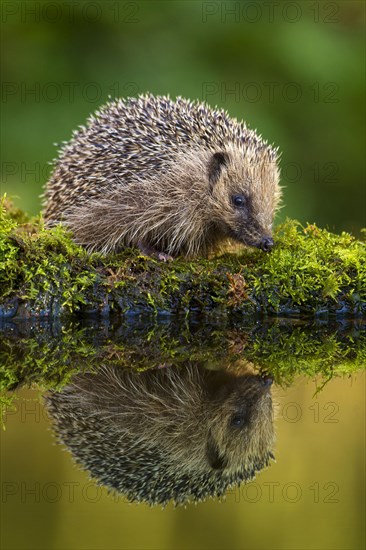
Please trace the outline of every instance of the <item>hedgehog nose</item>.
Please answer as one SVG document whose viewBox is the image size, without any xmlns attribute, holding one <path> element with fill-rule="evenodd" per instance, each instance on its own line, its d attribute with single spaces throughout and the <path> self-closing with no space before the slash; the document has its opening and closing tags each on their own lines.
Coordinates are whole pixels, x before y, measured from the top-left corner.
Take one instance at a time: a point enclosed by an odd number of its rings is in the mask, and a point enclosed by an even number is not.
<svg viewBox="0 0 366 550">
<path fill-rule="evenodd" d="M 270 237 L 265 237 L 260 241 L 259 248 L 266 252 L 270 251 L 273 247 L 274 246 L 274 242 L 272 238 Z"/>
<path fill-rule="evenodd" d="M 261 382 L 263 386 L 268 387 L 272 385 L 273 381 L 273 380 L 270 376 L 266 375 L 261 377 Z"/>
</svg>

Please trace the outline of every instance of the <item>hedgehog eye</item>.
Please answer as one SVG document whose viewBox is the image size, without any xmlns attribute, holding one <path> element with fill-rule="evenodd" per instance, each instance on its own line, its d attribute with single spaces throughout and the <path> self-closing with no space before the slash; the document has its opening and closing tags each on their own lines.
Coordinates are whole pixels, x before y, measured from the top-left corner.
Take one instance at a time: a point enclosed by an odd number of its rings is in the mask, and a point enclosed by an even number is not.
<svg viewBox="0 0 366 550">
<path fill-rule="evenodd" d="M 246 206 L 247 202 L 247 200 L 245 196 L 241 194 L 237 194 L 239 195 L 234 195 L 231 197 L 233 205 L 237 208 L 243 208 Z"/>
<path fill-rule="evenodd" d="M 237 412 L 232 416 L 230 420 L 230 424 L 235 427 L 240 427 L 244 426 L 247 422 L 248 421 L 248 417 L 247 410 L 242 410 L 238 412 Z"/>
<path fill-rule="evenodd" d="M 234 426 L 241 426 L 245 423 L 245 419 L 243 416 L 239 415 L 234 415 L 231 420 L 231 424 Z"/>
</svg>

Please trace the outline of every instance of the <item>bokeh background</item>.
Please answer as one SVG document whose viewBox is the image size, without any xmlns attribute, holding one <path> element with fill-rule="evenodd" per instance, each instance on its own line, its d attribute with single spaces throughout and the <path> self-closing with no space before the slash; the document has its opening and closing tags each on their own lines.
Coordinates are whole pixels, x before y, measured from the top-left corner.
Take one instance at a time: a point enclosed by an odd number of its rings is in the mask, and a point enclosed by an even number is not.
<svg viewBox="0 0 366 550">
<path fill-rule="evenodd" d="M 20 1 L 4 0 L 1 4 L 2 27 L 1 40 L 2 91 L 1 108 L 1 191 L 15 198 L 16 204 L 34 214 L 41 209 L 40 192 L 50 173 L 50 162 L 56 155 L 55 143 L 70 139 L 72 131 L 110 97 L 127 96 L 149 91 L 159 94 L 181 95 L 223 107 L 232 115 L 244 120 L 282 150 L 282 183 L 285 187 L 284 206 L 278 219 L 288 216 L 320 224 L 336 231 L 347 230 L 358 234 L 365 221 L 365 170 L 364 5 L 362 1 L 311 2 L 307 1 L 286 2 L 150 1 Z"/>
</svg>

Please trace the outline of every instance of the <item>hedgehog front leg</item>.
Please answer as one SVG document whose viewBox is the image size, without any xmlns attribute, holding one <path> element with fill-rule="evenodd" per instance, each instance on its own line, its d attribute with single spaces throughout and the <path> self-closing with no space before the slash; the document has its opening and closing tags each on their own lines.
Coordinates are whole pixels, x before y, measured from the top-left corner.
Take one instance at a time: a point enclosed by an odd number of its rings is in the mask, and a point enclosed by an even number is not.
<svg viewBox="0 0 366 550">
<path fill-rule="evenodd" d="M 174 259 L 172 256 L 167 254 L 163 252 L 158 251 L 157 249 L 149 245 L 146 245 L 141 242 L 138 242 L 138 247 L 144 255 L 156 258 L 161 261 L 165 262 L 169 261 L 173 261 Z"/>
</svg>

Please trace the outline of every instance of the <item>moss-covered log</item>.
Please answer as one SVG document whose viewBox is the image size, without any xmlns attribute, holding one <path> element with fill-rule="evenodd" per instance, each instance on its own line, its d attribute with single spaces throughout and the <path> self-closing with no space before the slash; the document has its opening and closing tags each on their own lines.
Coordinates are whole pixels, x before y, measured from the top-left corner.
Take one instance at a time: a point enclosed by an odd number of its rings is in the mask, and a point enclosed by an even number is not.
<svg viewBox="0 0 366 550">
<path fill-rule="evenodd" d="M 365 243 L 346 233 L 336 235 L 313 225 L 301 226 L 298 222 L 288 221 L 278 228 L 275 235 L 276 247 L 271 253 L 266 254 L 258 250 L 241 249 L 239 253 L 228 253 L 212 259 L 181 260 L 165 263 L 144 256 L 136 249 L 127 249 L 118 254 L 103 256 L 97 253 L 89 254 L 82 248 L 74 244 L 69 234 L 60 226 L 50 230 L 45 229 L 40 219 L 29 220 L 3 198 L 0 221 L 0 317 L 9 318 L 80 315 L 96 315 L 107 316 L 113 313 L 124 314 L 151 312 L 155 314 L 187 314 L 194 312 L 225 315 L 312 316 L 366 317 L 366 252 Z"/>
</svg>

